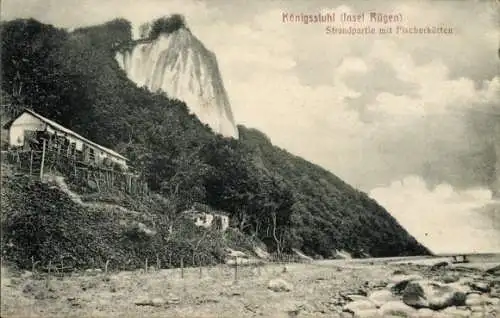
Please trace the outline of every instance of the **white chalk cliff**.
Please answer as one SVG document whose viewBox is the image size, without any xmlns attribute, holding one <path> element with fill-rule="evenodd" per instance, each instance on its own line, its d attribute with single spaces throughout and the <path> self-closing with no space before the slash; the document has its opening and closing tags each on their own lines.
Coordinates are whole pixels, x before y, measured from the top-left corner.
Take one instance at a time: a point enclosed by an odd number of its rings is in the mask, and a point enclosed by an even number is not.
<svg viewBox="0 0 500 318">
<path fill-rule="evenodd" d="M 171 34 L 161 34 L 157 39 L 149 41 L 139 41 L 132 47 L 117 53 L 115 58 L 120 66 L 126 73 L 128 77 L 140 87 L 146 87 L 153 92 L 164 91 L 168 96 L 185 102 L 191 113 L 195 114 L 203 123 L 207 124 L 216 132 L 226 137 L 238 138 L 238 133 L 227 94 L 223 84 L 215 54 L 209 50 L 187 28 L 181 28 Z"/>
</svg>

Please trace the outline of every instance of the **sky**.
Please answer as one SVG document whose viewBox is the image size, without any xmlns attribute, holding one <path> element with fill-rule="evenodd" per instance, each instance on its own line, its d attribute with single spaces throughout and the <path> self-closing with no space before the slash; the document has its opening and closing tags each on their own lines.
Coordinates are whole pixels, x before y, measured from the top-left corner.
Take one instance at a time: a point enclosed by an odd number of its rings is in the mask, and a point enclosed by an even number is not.
<svg viewBox="0 0 500 318">
<path fill-rule="evenodd" d="M 160 16 L 178 12 L 185 15 L 189 29 L 216 55 L 237 123 L 260 129 L 270 137 L 273 143 L 324 167 L 354 186 L 366 192 L 384 206 L 418 239 L 435 251 L 458 250 L 500 251 L 500 215 L 485 212 L 485 206 L 495 204 L 490 192 L 496 162 L 494 148 L 500 149 L 499 117 L 492 115 L 500 112 L 499 5 L 492 1 L 294 1 L 270 1 L 106 0 L 3 0 L 2 18 L 30 17 L 65 28 L 97 24 L 120 16 L 130 20 L 136 26 Z M 358 14 L 373 12 L 400 15 L 402 22 L 386 24 L 362 23 L 375 28 L 404 26 L 411 27 L 439 26 L 453 29 L 453 34 L 400 34 L 338 35 L 326 34 L 326 26 L 343 26 L 338 19 L 342 13 Z M 294 14 L 336 13 L 337 22 L 328 24 L 283 23 L 283 13 Z M 356 24 L 343 23 L 345 28 Z"/>
</svg>

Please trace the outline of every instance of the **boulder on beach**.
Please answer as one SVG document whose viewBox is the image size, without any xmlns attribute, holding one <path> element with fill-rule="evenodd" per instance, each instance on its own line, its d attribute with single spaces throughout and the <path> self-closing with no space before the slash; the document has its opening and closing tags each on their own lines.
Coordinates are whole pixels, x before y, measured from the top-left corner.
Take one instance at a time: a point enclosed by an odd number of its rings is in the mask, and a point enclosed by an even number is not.
<svg viewBox="0 0 500 318">
<path fill-rule="evenodd" d="M 400 301 L 389 301 L 385 303 L 380 307 L 379 312 L 380 316 L 385 317 L 412 317 L 416 314 L 417 310 L 413 308 Z"/>
<path fill-rule="evenodd" d="M 494 288 L 496 289 L 492 289 L 489 294 L 490 294 L 491 297 L 500 298 L 500 288 Z"/>
<path fill-rule="evenodd" d="M 500 275 L 500 265 L 499 265 L 492 267 L 486 270 L 485 272 L 489 274 L 498 275 Z"/>
<path fill-rule="evenodd" d="M 158 297 L 151 299 L 151 305 L 154 306 L 158 307 L 162 306 L 167 302 L 162 298 Z"/>
<path fill-rule="evenodd" d="M 485 301 L 487 304 L 495 306 L 499 309 L 500 309 L 500 298 L 496 297 L 487 297 Z"/>
<path fill-rule="evenodd" d="M 445 261 L 440 261 L 442 262 L 439 262 L 431 266 L 430 269 L 432 271 L 436 271 L 440 269 L 442 269 L 449 266 L 450 265 L 449 262 Z"/>
<path fill-rule="evenodd" d="M 453 317 L 470 317 L 471 313 L 471 312 L 469 309 L 465 308 L 457 308 L 456 306 L 452 306 L 444 309 L 440 312 L 442 314 L 449 315 Z"/>
<path fill-rule="evenodd" d="M 485 299 L 484 298 L 481 294 L 475 293 L 470 293 L 472 294 L 468 294 L 466 298 L 465 305 L 471 307 L 480 306 L 484 304 L 485 303 Z"/>
<path fill-rule="evenodd" d="M 416 274 L 395 274 L 389 279 L 389 283 L 396 284 L 403 282 L 423 279 L 424 278 L 420 275 Z"/>
<path fill-rule="evenodd" d="M 365 286 L 371 289 L 376 290 L 382 289 L 388 286 L 388 285 L 387 281 L 381 280 L 376 280 L 374 281 L 369 281 L 365 283 Z"/>
<path fill-rule="evenodd" d="M 456 290 L 461 292 L 465 294 L 468 294 L 472 292 L 472 288 L 470 287 L 470 283 L 468 279 L 460 279 L 459 281 L 451 283 L 446 284 L 446 285 L 455 289 Z"/>
<path fill-rule="evenodd" d="M 428 308 L 420 308 L 422 309 L 418 309 L 417 312 L 412 316 L 415 318 L 430 318 L 435 317 L 435 311 L 432 310 Z"/>
<path fill-rule="evenodd" d="M 357 289 L 353 289 L 347 290 L 340 292 L 340 295 L 345 298 L 349 299 L 349 296 L 355 295 L 362 296 L 367 296 L 367 293 L 365 289 L 359 288 Z"/>
<path fill-rule="evenodd" d="M 368 300 L 366 296 L 357 294 L 348 294 L 344 295 L 340 295 L 344 298 L 349 301 L 367 300 Z"/>
<path fill-rule="evenodd" d="M 374 303 L 378 306 L 382 306 L 383 304 L 388 302 L 390 301 L 394 301 L 398 300 L 398 296 L 397 298 L 391 291 L 387 290 L 375 290 L 377 291 L 373 291 L 368 297 L 368 300 L 372 301 Z"/>
<path fill-rule="evenodd" d="M 282 279 L 273 279 L 269 281 L 268 285 L 268 289 L 269 289 L 275 292 L 288 292 L 292 290 L 293 288 L 291 284 Z"/>
<path fill-rule="evenodd" d="M 366 299 L 362 299 L 364 300 L 357 300 L 349 303 L 344 306 L 343 311 L 348 312 L 354 314 L 354 317 L 373 317 L 373 315 L 378 315 L 378 310 L 376 305 L 372 302 Z"/>
<path fill-rule="evenodd" d="M 472 289 L 473 289 L 480 292 L 487 293 L 491 291 L 491 285 L 489 282 L 485 281 L 476 281 L 471 284 Z"/>
<path fill-rule="evenodd" d="M 378 310 L 379 309 L 368 309 L 366 310 L 362 310 L 358 312 L 358 313 L 354 315 L 354 318 L 383 318 L 385 317 L 381 316 Z"/>
<path fill-rule="evenodd" d="M 415 308 L 429 308 L 437 310 L 456 305 L 456 306 L 465 305 L 466 294 L 450 285 L 445 285 L 432 281 L 427 281 L 424 280 L 420 281 L 410 281 L 403 292 L 403 302 L 406 304 Z"/>
<path fill-rule="evenodd" d="M 150 298 L 146 296 L 140 296 L 135 299 L 134 304 L 138 306 L 145 306 L 152 305 L 152 302 Z"/>
<path fill-rule="evenodd" d="M 446 273 L 440 277 L 440 280 L 445 283 L 453 283 L 459 281 L 460 277 L 458 274 L 452 273 Z"/>
<path fill-rule="evenodd" d="M 425 308 L 429 307 L 429 303 L 426 298 L 424 288 L 418 283 L 408 283 L 403 292 L 403 302 L 409 306 L 416 308 Z"/>
<path fill-rule="evenodd" d="M 421 280 L 424 278 L 420 275 L 419 275 L 396 274 L 390 278 L 388 287 L 390 288 L 393 293 L 398 294 L 399 294 L 405 289 L 409 282 L 414 281 Z"/>
</svg>

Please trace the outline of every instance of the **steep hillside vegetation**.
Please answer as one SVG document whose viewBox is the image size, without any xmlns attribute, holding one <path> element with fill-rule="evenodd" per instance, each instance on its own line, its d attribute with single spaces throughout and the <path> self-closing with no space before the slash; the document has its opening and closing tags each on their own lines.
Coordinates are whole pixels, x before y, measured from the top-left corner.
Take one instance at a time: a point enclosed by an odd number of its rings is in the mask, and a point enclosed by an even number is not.
<svg viewBox="0 0 500 318">
<path fill-rule="evenodd" d="M 156 195 L 140 198 L 114 194 L 115 203 L 105 203 L 95 198 L 85 203 L 71 195 L 53 181 L 46 183 L 32 180 L 26 176 L 18 176 L 5 171 L 9 166 L 2 165 L 2 185 L 1 189 L 3 258 L 22 268 L 30 268 L 33 261 L 38 262 L 44 267 L 50 262 L 59 264 L 62 258 L 64 264 L 72 268 L 98 267 L 103 269 L 108 261 L 108 269 L 130 269 L 143 267 L 147 258 L 152 266 L 179 267 L 182 261 L 185 266 L 220 263 L 225 257 L 225 248 L 232 248 L 252 252 L 253 243 L 235 230 L 231 229 L 223 233 L 217 230 L 200 228 L 188 219 L 176 214 L 168 200 Z"/>
<path fill-rule="evenodd" d="M 295 195 L 294 203 L 291 208 L 291 230 L 289 234 L 296 247 L 304 247 L 304 251 L 311 253 L 317 251 L 323 255 L 328 255 L 333 247 L 353 251 L 360 256 L 364 254 L 382 256 L 411 254 L 415 252 L 425 253 L 425 249 L 418 246 L 414 240 L 410 238 L 393 217 L 389 215 L 387 211 L 364 193 L 355 189 L 324 169 L 271 144 L 269 138 L 257 130 L 240 127 L 241 141 L 254 150 L 261 165 L 266 171 L 272 171 L 285 181 L 287 185 Z"/>
<path fill-rule="evenodd" d="M 413 238 L 380 206 L 327 171 L 272 145 L 269 140 L 257 131 L 241 128 L 241 140 L 225 139 L 215 134 L 194 116 L 189 114 L 185 103 L 136 87 L 115 62 L 113 48 L 131 39 L 130 22 L 119 19 L 102 25 L 68 32 L 33 20 L 16 20 L 1 24 L 2 50 L 2 89 L 6 92 L 20 92 L 15 97 L 17 105 L 29 105 L 36 111 L 63 124 L 97 142 L 115 149 L 130 158 L 147 179 L 151 189 L 170 202 L 175 214 L 197 201 L 231 213 L 232 225 L 244 232 L 266 242 L 271 249 L 285 252 L 295 247 L 310 253 L 329 257 L 337 250 L 345 250 L 357 255 L 382 256 L 424 254 L 429 252 Z M 34 200 L 48 200 L 56 195 L 37 196 L 32 188 L 23 188 L 19 191 L 33 191 L 26 196 Z M 33 211 L 52 204 L 52 202 L 40 202 L 32 206 Z M 15 215 L 22 204 L 11 206 L 10 215 Z M 121 245 L 116 245 L 120 253 L 133 253 Z M 11 227 L 3 234 L 13 236 Z M 76 215 L 76 208 L 69 210 Z"/>
</svg>

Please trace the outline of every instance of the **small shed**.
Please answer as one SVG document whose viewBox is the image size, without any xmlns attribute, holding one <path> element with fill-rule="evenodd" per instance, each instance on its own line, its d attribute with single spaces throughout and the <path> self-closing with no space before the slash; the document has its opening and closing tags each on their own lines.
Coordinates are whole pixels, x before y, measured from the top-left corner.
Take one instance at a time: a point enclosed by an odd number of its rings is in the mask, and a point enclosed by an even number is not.
<svg viewBox="0 0 500 318">
<path fill-rule="evenodd" d="M 222 232 L 226 231 L 229 226 L 230 217 L 228 213 L 222 211 L 218 211 L 207 206 L 199 203 L 195 203 L 190 209 L 183 212 L 184 215 L 193 221 L 196 226 L 207 228 L 213 228 L 221 231 Z"/>
<path fill-rule="evenodd" d="M 60 150 L 64 151 L 69 155 L 80 154 L 82 161 L 89 162 L 102 162 L 106 160 L 118 164 L 127 169 L 129 159 L 114 151 L 91 141 L 86 138 L 67 128 L 29 109 L 26 109 L 3 126 L 8 130 L 8 142 L 10 148 L 16 148 L 25 146 L 33 140 L 36 144 L 36 139 L 40 137 L 47 138 L 56 143 Z"/>
</svg>

